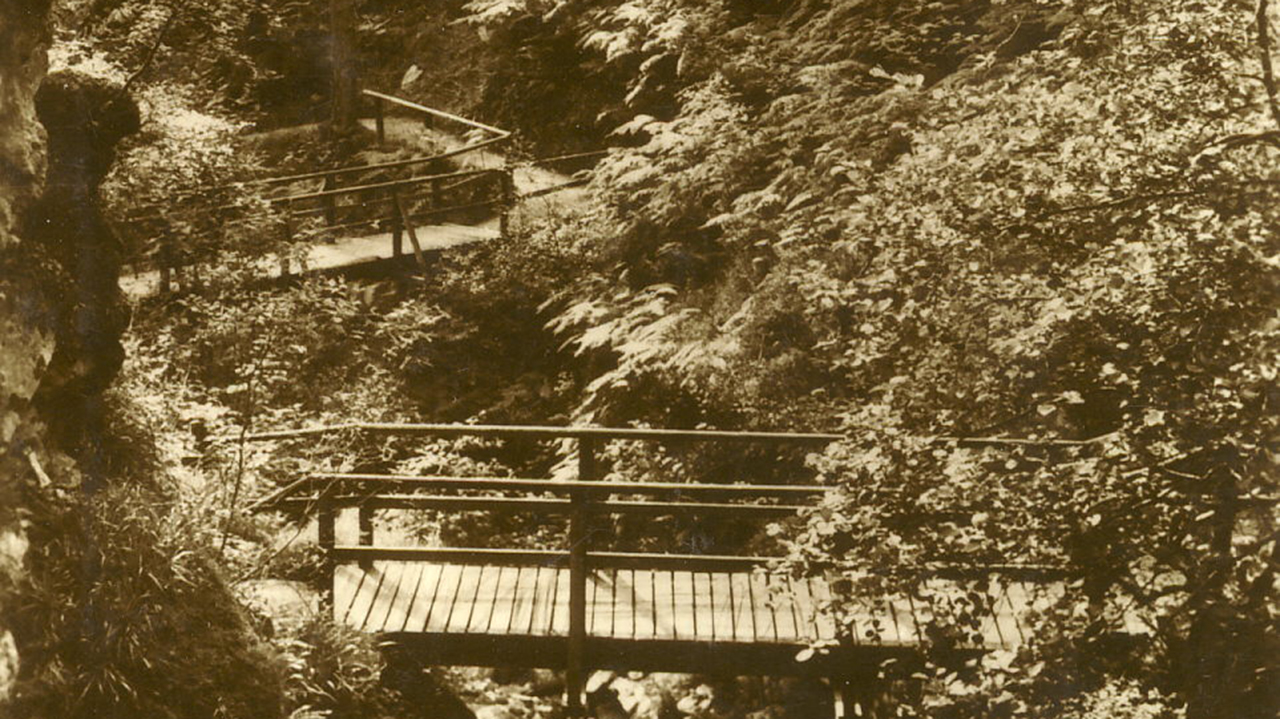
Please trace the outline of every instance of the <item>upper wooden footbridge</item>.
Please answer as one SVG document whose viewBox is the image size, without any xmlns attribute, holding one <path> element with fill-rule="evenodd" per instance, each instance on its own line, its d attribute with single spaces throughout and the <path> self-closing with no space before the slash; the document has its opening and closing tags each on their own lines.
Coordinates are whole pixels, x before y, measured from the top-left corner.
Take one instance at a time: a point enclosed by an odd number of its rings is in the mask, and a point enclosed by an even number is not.
<svg viewBox="0 0 1280 719">
<path fill-rule="evenodd" d="M 256 434 L 253 440 L 298 440 L 339 429 L 412 436 L 522 437 L 575 443 L 577 471 L 573 479 L 428 476 L 322 473 L 300 478 L 254 504 L 255 511 L 314 512 L 318 518 L 319 543 L 324 552 L 328 604 L 336 621 L 384 636 L 392 645 L 427 664 L 496 666 L 515 665 L 565 669 L 570 714 L 580 715 L 585 672 L 592 669 L 653 670 L 734 675 L 814 675 L 830 679 L 837 693 L 836 716 L 871 715 L 877 666 L 888 657 L 911 663 L 928 634 L 942 596 L 956 590 L 983 598 L 961 651 L 976 652 L 1017 646 L 1028 637 L 1027 614 L 1062 591 L 1061 582 L 1036 581 L 1008 570 L 928 580 L 917 593 L 835 600 L 838 580 L 829 576 L 804 577 L 779 571 L 779 557 L 605 551 L 599 548 L 600 517 L 684 515 L 717 522 L 784 520 L 820 500 L 826 489 L 813 485 L 612 481 L 602 476 L 596 460 L 604 443 L 620 441 L 824 446 L 840 436 L 826 434 L 456 425 L 362 425 Z M 375 514 L 394 509 L 568 515 L 567 536 L 559 549 L 383 546 L 375 534 Z M 358 515 L 357 522 L 338 521 L 347 511 Z M 340 524 L 358 530 L 339 538 Z"/>
<path fill-rule="evenodd" d="M 392 127 L 408 126 L 421 130 L 447 124 L 460 128 L 467 139 L 459 143 L 457 135 L 435 130 L 433 139 L 446 145 L 445 151 L 377 163 L 329 168 L 238 183 L 197 188 L 163 206 L 148 206 L 125 222 L 121 230 L 144 249 L 131 259 L 120 285 L 133 297 L 167 292 L 175 286 L 199 284 L 200 265 L 219 261 L 216 253 L 206 248 L 220 246 L 219 238 L 234 236 L 260 239 L 262 245 L 291 250 L 264 252 L 254 263 L 258 277 L 282 278 L 298 273 L 346 272 L 355 269 L 373 270 L 414 258 L 420 270 L 426 271 L 432 253 L 458 245 L 497 238 L 506 234 L 512 210 L 521 203 L 582 184 L 583 180 L 544 169 L 551 164 L 579 160 L 604 153 L 578 153 L 514 165 L 492 151 L 512 137 L 508 131 L 379 92 L 364 90 L 368 118 L 364 121 L 384 144 Z"/>
</svg>

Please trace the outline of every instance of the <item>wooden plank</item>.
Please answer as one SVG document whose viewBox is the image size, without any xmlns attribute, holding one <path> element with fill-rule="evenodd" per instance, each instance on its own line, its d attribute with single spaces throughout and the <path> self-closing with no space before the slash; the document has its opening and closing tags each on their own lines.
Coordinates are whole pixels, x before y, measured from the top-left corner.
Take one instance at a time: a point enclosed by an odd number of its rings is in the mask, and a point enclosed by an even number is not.
<svg viewBox="0 0 1280 719">
<path fill-rule="evenodd" d="M 997 601 L 997 607 L 1007 614 L 1009 621 L 1013 626 L 1019 643 L 1026 642 L 1030 635 L 1026 614 L 1029 609 L 1030 602 L 1025 584 L 1020 582 L 1002 581 Z"/>
<path fill-rule="evenodd" d="M 713 618 L 713 626 L 714 640 L 718 642 L 733 641 L 735 634 L 735 625 L 732 598 L 731 577 L 730 573 L 711 573 L 710 577 L 712 586 Z"/>
<path fill-rule="evenodd" d="M 767 597 L 774 614 L 775 640 L 781 642 L 796 642 L 801 641 L 801 634 L 797 627 L 797 621 L 794 598 L 786 576 L 775 574 L 768 574 L 766 578 Z"/>
<path fill-rule="evenodd" d="M 908 605 L 911 613 L 912 623 L 915 628 L 916 637 L 923 637 L 927 636 L 927 628 L 933 617 L 933 612 L 930 600 L 922 597 L 916 596 L 912 593 L 907 593 L 907 599 Z"/>
<path fill-rule="evenodd" d="M 672 582 L 673 625 L 676 639 L 689 640 L 696 638 L 697 634 L 696 625 L 696 593 L 694 587 L 693 573 L 685 571 L 672 572 Z"/>
<path fill-rule="evenodd" d="M 455 596 L 448 622 L 445 631 L 452 633 L 465 633 L 469 625 L 473 608 L 476 602 L 481 575 L 485 567 L 474 565 L 467 565 L 462 568 L 458 591 Z"/>
<path fill-rule="evenodd" d="M 360 589 L 361 585 L 367 574 L 355 564 L 343 564 L 335 567 L 334 586 L 333 619 L 339 623 L 343 622 L 348 611 Z"/>
<path fill-rule="evenodd" d="M 814 601 L 815 617 L 819 641 L 824 641 L 834 640 L 837 635 L 837 629 L 834 609 L 831 604 L 833 600 L 827 580 L 819 577 L 810 577 L 805 580 L 809 586 L 809 592 Z"/>
<path fill-rule="evenodd" d="M 1013 647 L 1020 642 L 1017 636 L 1017 631 L 1007 610 L 1001 606 L 1001 592 L 1003 583 L 996 575 L 989 575 L 986 581 L 978 587 L 986 603 L 987 619 L 990 623 L 990 628 L 998 641 L 997 646 L 1004 648 Z M 984 627 L 988 626 L 984 621 Z"/>
<path fill-rule="evenodd" d="M 748 576 L 749 581 L 748 585 L 751 599 L 756 642 L 771 643 L 777 642 L 777 623 L 771 595 L 769 591 L 767 575 L 762 572 L 755 572 Z"/>
<path fill-rule="evenodd" d="M 673 575 L 671 571 L 659 571 L 654 573 L 654 613 L 655 633 L 658 638 L 665 639 L 676 639 L 673 594 Z"/>
<path fill-rule="evenodd" d="M 420 580 L 425 568 L 422 563 L 415 563 L 407 565 L 402 576 L 400 587 L 388 614 L 382 623 L 382 632 L 399 632 L 403 630 L 410 610 L 415 602 Z"/>
<path fill-rule="evenodd" d="M 504 567 L 500 575 L 492 616 L 487 629 L 489 633 L 503 634 L 508 633 L 515 607 L 516 595 L 521 567 Z"/>
<path fill-rule="evenodd" d="M 905 599 L 897 596 L 884 597 L 882 601 L 884 609 L 882 614 L 884 624 L 880 639 L 885 645 L 898 646 L 916 643 L 905 624 L 908 619 L 908 613 Z"/>
<path fill-rule="evenodd" d="M 612 637 L 622 639 L 632 639 L 635 634 L 635 619 L 634 570 L 626 569 L 618 569 L 613 571 L 615 585 L 613 615 Z"/>
<path fill-rule="evenodd" d="M 410 632 L 422 632 L 425 626 L 435 600 L 438 586 L 446 566 L 439 564 L 424 564 L 413 604 L 404 623 L 403 631 Z"/>
<path fill-rule="evenodd" d="M 704 572 L 692 572 L 695 610 L 694 616 L 695 630 L 695 638 L 701 641 L 713 641 L 715 637 L 714 626 L 713 596 L 711 574 Z"/>
<path fill-rule="evenodd" d="M 467 631 L 474 633 L 483 633 L 488 631 L 499 591 L 503 571 L 507 567 L 499 566 L 491 566 L 482 568 L 482 573 L 478 583 L 476 600 L 473 606 L 472 612 Z"/>
<path fill-rule="evenodd" d="M 634 574 L 634 596 L 635 628 L 634 639 L 642 641 L 655 638 L 656 634 L 654 597 L 653 586 L 654 582 L 652 570 L 637 570 Z"/>
<path fill-rule="evenodd" d="M 568 634 L 570 626 L 571 572 L 567 570 L 557 570 L 556 585 L 556 591 L 552 618 L 551 633 L 558 636 Z"/>
<path fill-rule="evenodd" d="M 387 564 L 382 586 L 371 607 L 361 628 L 365 631 L 372 632 L 380 632 L 397 595 L 405 571 L 409 565 L 405 563 L 394 562 Z"/>
<path fill-rule="evenodd" d="M 797 578 L 788 577 L 787 581 L 790 589 L 797 618 L 797 629 L 801 639 L 808 642 L 817 641 L 819 636 L 817 621 L 817 612 L 816 603 L 810 592 L 810 586 L 807 578 Z"/>
<path fill-rule="evenodd" d="M 730 575 L 730 587 L 732 595 L 732 609 L 734 621 L 734 640 L 740 642 L 756 642 L 756 634 L 755 619 L 750 586 L 750 575 L 743 573 L 734 573 Z"/>
<path fill-rule="evenodd" d="M 616 587 L 615 570 L 592 570 L 589 580 L 588 622 L 587 626 L 590 635 L 600 637 L 612 637 L 613 633 L 614 608 L 615 604 L 614 597 Z"/>
<path fill-rule="evenodd" d="M 523 635 L 529 634 L 532 621 L 532 613 L 537 581 L 538 567 L 517 567 L 518 572 L 514 591 L 513 604 L 506 633 Z"/>
<path fill-rule="evenodd" d="M 550 634 L 553 614 L 557 575 L 561 570 L 549 567 L 539 567 L 537 575 L 532 615 L 530 625 L 530 634 L 541 636 Z"/>
<path fill-rule="evenodd" d="M 431 633 L 437 633 L 446 631 L 449 625 L 450 616 L 457 595 L 462 588 L 461 583 L 463 566 L 459 565 L 445 565 L 444 569 L 440 578 L 431 610 L 426 622 L 425 631 Z"/>
<path fill-rule="evenodd" d="M 366 571 L 367 576 L 362 583 L 360 589 L 344 619 L 345 624 L 357 629 L 363 626 L 381 586 L 385 576 L 387 562 L 376 562 L 374 566 Z"/>
</svg>

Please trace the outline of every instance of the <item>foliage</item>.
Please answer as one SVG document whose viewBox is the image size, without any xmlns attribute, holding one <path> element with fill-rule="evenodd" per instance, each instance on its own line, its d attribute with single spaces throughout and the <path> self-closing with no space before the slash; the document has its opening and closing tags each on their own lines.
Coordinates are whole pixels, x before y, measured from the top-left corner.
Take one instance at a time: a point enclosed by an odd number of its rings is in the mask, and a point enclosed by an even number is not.
<svg viewBox="0 0 1280 719">
<path fill-rule="evenodd" d="M 236 602 L 221 579 L 199 529 L 202 517 L 175 511 L 167 502 L 157 501 L 156 489 L 121 483 L 88 498 L 74 493 L 38 504 L 38 521 L 33 523 L 29 578 L 17 591 L 13 609 L 19 641 L 26 647 L 15 716 L 116 717 L 282 717 L 280 668 L 272 654 L 259 644 Z"/>
<path fill-rule="evenodd" d="M 640 87 L 639 66 L 670 48 L 679 54 L 678 112 L 664 116 L 634 107 L 617 124 L 624 143 L 596 168 L 595 188 L 609 208 L 587 230 L 602 260 L 596 272 L 561 293 L 551 326 L 582 359 L 582 419 L 670 423 L 671 398 L 691 398 L 690 425 L 709 417 L 838 429 L 850 435 L 812 461 L 837 494 L 793 537 L 796 560 L 849 572 L 856 591 L 913 590 L 923 571 L 939 565 L 1052 564 L 1075 579 L 1059 612 L 1046 616 L 1038 642 L 1010 661 L 1017 681 L 995 681 L 1004 668 L 940 669 L 956 679 L 929 687 L 934 703 L 909 709 L 938 716 L 1098 712 L 1135 690 L 1190 716 L 1268 716 L 1275 705 L 1274 651 L 1275 471 L 1268 457 L 1276 437 L 1275 125 L 1259 75 L 1253 8 L 1241 3 L 871 3 L 789 4 L 773 18 L 656 1 L 594 4 L 472 3 L 482 22 L 502 25 L 536 10 Z M 1071 621 L 1083 601 L 1124 595 L 1149 623 L 1150 642 L 1127 660 L 1105 648 L 1115 615 Z M 696 16 L 673 42 L 665 32 L 674 8 Z M 1017 436 L 1026 441 L 975 445 L 936 437 Z M 1128 685 L 1104 677 L 1111 670 L 1129 672 Z M 718 63 L 711 48 L 740 51 Z"/>
<path fill-rule="evenodd" d="M 293 719 L 332 717 L 336 719 L 355 719 L 384 717 L 397 706 L 399 696 L 379 684 L 385 663 L 371 636 L 332 622 L 324 617 L 318 617 L 274 639 L 274 644 L 282 648 L 289 670 L 286 682 L 288 701 Z"/>
</svg>

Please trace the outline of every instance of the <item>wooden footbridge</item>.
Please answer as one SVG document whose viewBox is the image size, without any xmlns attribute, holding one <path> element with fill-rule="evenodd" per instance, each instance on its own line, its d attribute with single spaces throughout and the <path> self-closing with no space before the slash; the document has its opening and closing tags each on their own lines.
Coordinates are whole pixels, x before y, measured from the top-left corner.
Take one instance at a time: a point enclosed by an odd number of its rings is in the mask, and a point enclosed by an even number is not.
<svg viewBox="0 0 1280 719">
<path fill-rule="evenodd" d="M 275 238 L 281 241 L 262 244 L 295 249 L 294 253 L 264 253 L 257 263 L 258 276 L 280 278 L 296 273 L 345 272 L 357 267 L 395 265 L 412 256 L 423 273 L 427 272 L 430 253 L 456 245 L 504 237 L 511 211 L 519 202 L 582 184 L 583 180 L 551 175 L 549 181 L 529 182 L 512 166 L 448 169 L 458 159 L 489 152 L 512 136 L 508 131 L 393 96 L 367 90 L 362 93 L 380 144 L 387 138 L 388 112 L 394 109 L 426 125 L 450 123 L 470 134 L 472 142 L 441 152 L 378 163 L 316 170 L 237 183 L 197 188 L 166 205 L 145 207 L 119 229 L 147 250 L 133 258 L 121 285 L 132 296 L 169 292 L 176 280 L 178 285 L 198 284 L 199 265 L 218 260 L 211 248 L 223 246 L 225 236 Z M 540 165 L 581 159 L 603 153 L 581 153 L 534 161 Z"/>
<path fill-rule="evenodd" d="M 602 515 L 686 515 L 723 522 L 787 519 L 826 491 L 816 486 L 611 481 L 601 478 L 596 458 L 603 443 L 613 441 L 754 443 L 821 446 L 840 437 L 824 434 L 451 425 L 353 425 L 344 427 L 259 434 L 253 440 L 291 440 L 337 429 L 428 436 L 526 437 L 576 442 L 577 477 L 570 480 L 517 478 L 316 474 L 297 480 L 253 505 L 256 511 L 313 511 L 318 515 L 319 541 L 325 555 L 329 606 L 337 622 L 380 635 L 421 662 L 438 665 L 529 666 L 565 669 L 570 714 L 581 715 L 585 672 L 594 669 L 668 671 L 724 675 L 815 675 L 829 679 L 836 692 L 836 716 L 870 715 L 877 666 L 890 656 L 912 662 L 934 616 L 928 593 L 833 603 L 833 580 L 766 571 L 777 560 L 767 557 L 597 551 L 592 533 Z M 380 547 L 374 532 L 376 512 L 391 509 L 504 512 L 568 515 L 568 536 L 562 550 Z M 976 620 L 966 652 L 1013 647 L 1025 639 L 1025 616 L 1047 587 L 991 576 L 965 583 L 965 590 L 986 597 L 987 607 Z M 338 514 L 358 513 L 358 536 L 337 541 Z"/>
</svg>

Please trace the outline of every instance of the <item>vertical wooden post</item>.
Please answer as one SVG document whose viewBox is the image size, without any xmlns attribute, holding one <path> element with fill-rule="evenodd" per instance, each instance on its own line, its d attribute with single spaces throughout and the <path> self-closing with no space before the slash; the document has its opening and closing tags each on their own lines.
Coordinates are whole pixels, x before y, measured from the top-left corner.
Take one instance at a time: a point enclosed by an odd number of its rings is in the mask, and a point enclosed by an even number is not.
<svg viewBox="0 0 1280 719">
<path fill-rule="evenodd" d="M 367 501 L 359 505 L 358 510 L 359 537 L 358 542 L 360 546 L 367 546 L 372 547 L 374 544 L 374 509 L 368 505 Z M 360 566 L 367 571 L 372 568 L 372 561 L 368 559 L 361 560 Z"/>
<path fill-rule="evenodd" d="M 331 194 L 325 194 L 322 198 L 325 219 L 328 226 L 332 226 L 336 224 L 336 204 L 335 195 Z M 333 174 L 326 174 L 324 178 L 323 190 L 327 192 L 336 188 L 336 180 Z"/>
<path fill-rule="evenodd" d="M 408 235 L 415 254 L 415 258 L 425 279 L 428 274 L 428 266 L 417 237 L 416 232 L 401 202 L 397 188 L 393 186 L 391 189 L 394 206 L 401 223 Z"/>
<path fill-rule="evenodd" d="M 172 250 L 170 237 L 166 235 L 161 237 L 158 256 L 160 279 L 159 293 L 163 295 L 168 294 L 171 290 Z"/>
<path fill-rule="evenodd" d="M 590 569 L 587 560 L 590 515 L 587 510 L 588 496 L 582 489 L 571 493 L 571 509 L 569 527 L 570 576 L 569 629 L 566 675 L 566 703 L 569 717 L 584 717 L 583 693 L 585 682 L 586 616 L 586 593 Z M 583 436 L 579 440 L 578 481 L 590 481 L 596 478 L 595 453 L 595 439 Z"/>
<path fill-rule="evenodd" d="M 377 139 L 380 144 L 385 143 L 385 123 L 383 102 L 381 98 L 377 98 L 374 103 L 375 121 Z"/>
<path fill-rule="evenodd" d="M 280 264 L 281 276 L 286 278 L 289 274 L 289 269 L 288 252 L 294 238 L 293 215 L 293 206 L 292 201 L 286 201 L 285 206 L 284 238 L 285 244 L 285 250 L 281 252 L 279 260 Z"/>
<path fill-rule="evenodd" d="M 336 484 L 331 482 L 321 490 L 317 503 L 318 543 L 323 555 L 322 562 L 322 601 L 325 607 L 331 609 L 333 605 L 335 566 L 332 552 L 336 543 L 336 508 L 334 500 L 336 492 Z"/>
<path fill-rule="evenodd" d="M 403 253 L 403 236 L 404 230 L 403 225 L 400 219 L 398 203 L 395 200 L 395 190 L 393 186 L 388 195 L 392 200 L 389 212 L 391 219 L 393 254 L 394 259 L 400 257 Z"/>
<path fill-rule="evenodd" d="M 501 171 L 500 178 L 500 235 L 505 239 L 509 234 L 509 221 L 510 213 L 514 205 L 515 197 L 513 170 L 508 166 Z"/>
</svg>

